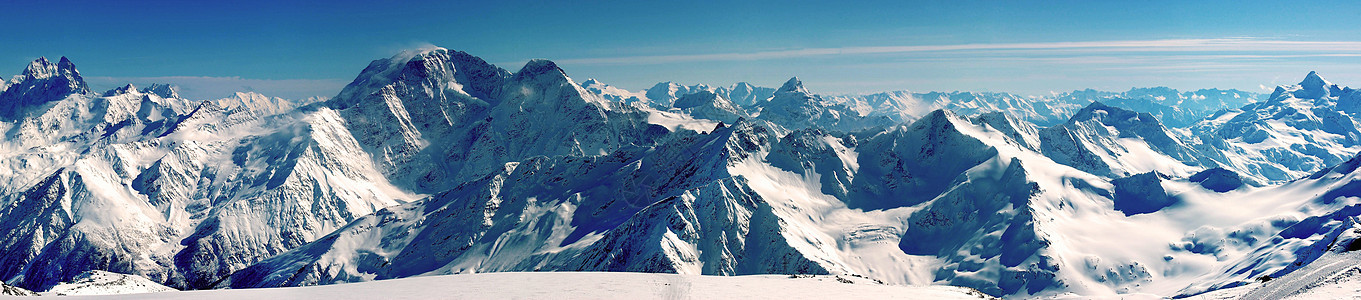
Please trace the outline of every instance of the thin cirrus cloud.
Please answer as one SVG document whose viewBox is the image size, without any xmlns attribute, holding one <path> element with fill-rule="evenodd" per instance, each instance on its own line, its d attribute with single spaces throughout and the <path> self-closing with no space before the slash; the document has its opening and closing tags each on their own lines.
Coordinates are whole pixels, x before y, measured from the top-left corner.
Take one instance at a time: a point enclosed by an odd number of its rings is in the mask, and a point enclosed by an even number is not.
<svg viewBox="0 0 1361 300">
<path fill-rule="evenodd" d="M 978 55 L 1033 55 L 1084 56 L 1123 53 L 1146 53 L 1163 52 L 1170 57 L 1195 52 L 1226 53 L 1237 53 L 1238 58 L 1361 57 L 1361 42 L 1341 41 L 1290 41 L 1249 38 L 1220 38 L 1216 39 L 1175 39 L 1073 42 L 1020 43 L 966 44 L 944 45 L 814 48 L 766 51 L 678 55 L 663 55 L 584 58 L 555 60 L 561 64 L 590 65 L 625 65 L 728 61 L 747 61 L 829 56 L 928 53 Z M 1220 55 L 1221 58 L 1235 58 L 1234 55 Z"/>
</svg>

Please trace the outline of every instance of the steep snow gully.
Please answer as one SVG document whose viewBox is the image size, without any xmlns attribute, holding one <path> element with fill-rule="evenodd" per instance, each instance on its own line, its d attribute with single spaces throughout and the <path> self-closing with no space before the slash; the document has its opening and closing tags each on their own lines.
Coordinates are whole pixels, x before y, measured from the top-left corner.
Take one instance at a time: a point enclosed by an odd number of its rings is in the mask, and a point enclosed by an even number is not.
<svg viewBox="0 0 1361 300">
<path fill-rule="evenodd" d="M 332 99 L 285 100 L 246 92 L 215 100 L 183 100 L 171 86 L 123 87 L 95 94 L 70 60 L 39 59 L 0 86 L 0 277 L 7 293 L 80 293 L 309 286 L 454 274 L 550 271 L 591 271 L 729 275 L 735 283 L 764 274 L 810 274 L 867 284 L 960 286 L 954 292 L 1007 297 L 1150 295 L 1271 298 L 1343 291 L 1358 272 L 1353 270 L 1361 210 L 1361 127 L 1361 93 L 1310 73 L 1299 85 L 1280 86 L 1268 96 L 1229 90 L 1134 89 L 1121 93 L 1086 90 L 1035 98 L 1003 93 L 915 93 L 904 91 L 848 96 L 817 96 L 795 77 L 776 89 L 742 83 L 720 87 L 661 83 L 646 91 L 629 91 L 591 79 L 579 84 L 551 60 L 533 60 L 513 73 L 467 53 L 439 48 L 408 52 L 374 61 Z M 667 275 L 642 281 L 666 283 L 665 295 L 704 294 L 717 278 Z M 927 296 L 946 290 L 908 289 Z"/>
</svg>

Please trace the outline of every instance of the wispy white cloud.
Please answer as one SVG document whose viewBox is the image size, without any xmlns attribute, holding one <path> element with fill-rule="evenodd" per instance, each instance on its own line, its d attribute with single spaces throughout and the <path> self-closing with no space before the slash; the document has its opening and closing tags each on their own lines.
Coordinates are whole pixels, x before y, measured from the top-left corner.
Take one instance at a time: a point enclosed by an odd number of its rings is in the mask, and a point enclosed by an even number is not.
<svg viewBox="0 0 1361 300">
<path fill-rule="evenodd" d="M 1010 54 L 1037 55 L 1090 55 L 1124 53 L 1150 53 L 1154 52 L 1181 53 L 1201 52 L 1222 53 L 1239 53 L 1243 56 L 1276 57 L 1361 57 L 1361 42 L 1345 41 L 1289 41 L 1248 38 L 1223 38 L 1219 39 L 1180 39 L 1028 43 L 996 43 L 941 45 L 811 48 L 767 51 L 697 54 L 582 58 L 554 60 L 561 64 L 590 65 L 625 65 L 723 61 L 747 61 L 824 56 L 890 54 L 937 53 Z"/>
<path fill-rule="evenodd" d="M 235 77 L 173 76 L 163 76 L 159 77 L 84 77 L 94 90 L 100 91 L 128 84 L 143 86 L 154 83 L 170 84 L 177 87 L 181 95 L 185 98 L 199 100 L 224 98 L 235 92 L 252 91 L 271 96 L 292 99 L 303 99 L 316 96 L 331 97 L 338 93 L 349 81 L 341 79 L 255 79 Z"/>
</svg>

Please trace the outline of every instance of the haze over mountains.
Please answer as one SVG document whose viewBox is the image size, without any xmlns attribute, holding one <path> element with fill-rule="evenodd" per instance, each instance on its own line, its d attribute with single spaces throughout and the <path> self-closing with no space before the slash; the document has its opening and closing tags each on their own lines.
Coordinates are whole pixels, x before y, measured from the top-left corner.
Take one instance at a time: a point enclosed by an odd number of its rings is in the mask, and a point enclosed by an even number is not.
<svg viewBox="0 0 1361 300">
<path fill-rule="evenodd" d="M 855 96 L 819 96 L 794 77 L 776 89 L 741 83 L 723 87 L 661 83 L 646 91 L 626 91 L 595 80 L 576 81 L 550 60 L 535 60 L 512 72 L 460 51 L 433 48 L 373 61 L 334 98 L 293 101 L 244 92 L 219 100 L 184 100 L 168 85 L 91 92 L 70 60 L 38 60 L 0 87 L 0 205 L 0 280 L 23 289 L 45 291 L 98 270 L 141 276 L 176 289 L 246 288 L 318 285 L 445 274 L 523 271 L 617 271 L 716 275 L 799 274 L 857 275 L 892 284 L 964 286 L 995 296 L 1152 294 L 1183 297 L 1230 288 L 1249 294 L 1261 277 L 1285 278 L 1296 272 L 1351 272 L 1313 264 L 1352 256 L 1361 192 L 1357 187 L 1361 93 L 1308 73 L 1299 85 L 1280 86 L 1270 95 L 1211 89 L 1184 92 L 1163 88 L 1138 88 L 1123 92 L 1081 91 L 1038 97 L 1000 93 L 899 91 Z"/>
</svg>

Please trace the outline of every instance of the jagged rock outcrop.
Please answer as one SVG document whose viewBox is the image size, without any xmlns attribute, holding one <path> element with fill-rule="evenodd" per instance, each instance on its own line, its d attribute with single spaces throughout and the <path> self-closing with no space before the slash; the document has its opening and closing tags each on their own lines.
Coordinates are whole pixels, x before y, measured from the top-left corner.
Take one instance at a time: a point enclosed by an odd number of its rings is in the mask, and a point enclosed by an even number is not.
<svg viewBox="0 0 1361 300">
<path fill-rule="evenodd" d="M 19 75 L 10 81 L 4 90 L 0 92 L 0 118 L 7 120 L 13 120 L 23 116 L 36 107 L 55 101 L 60 100 L 72 94 L 89 94 L 90 90 L 73 63 L 65 57 L 61 57 L 58 63 L 54 64 L 44 57 L 34 61 Z"/>
</svg>

